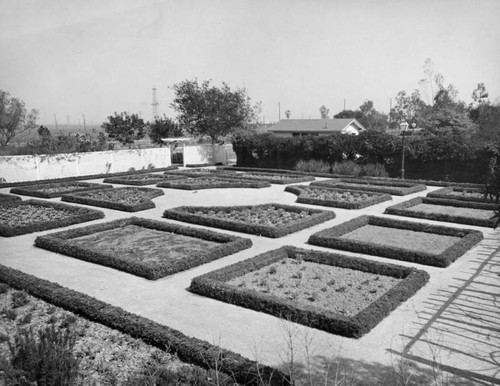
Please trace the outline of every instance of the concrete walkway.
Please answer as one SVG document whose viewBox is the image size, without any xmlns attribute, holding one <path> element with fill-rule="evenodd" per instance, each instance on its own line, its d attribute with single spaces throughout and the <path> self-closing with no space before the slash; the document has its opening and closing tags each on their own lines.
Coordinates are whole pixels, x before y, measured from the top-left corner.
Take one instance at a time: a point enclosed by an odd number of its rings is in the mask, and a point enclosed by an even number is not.
<svg viewBox="0 0 500 386">
<path fill-rule="evenodd" d="M 327 370 L 336 371 L 338 361 L 346 373 L 351 372 L 371 380 L 373 384 L 386 384 L 402 364 L 404 371 L 415 372 L 414 368 L 401 361 L 402 357 L 416 361 L 421 369 L 412 379 L 420 379 L 424 385 L 455 373 L 462 377 L 451 384 L 500 384 L 500 230 L 415 219 L 411 221 L 482 230 L 485 239 L 447 268 L 438 268 L 345 252 L 346 255 L 361 256 L 371 260 L 390 262 L 426 270 L 430 275 L 430 282 L 414 296 L 395 310 L 369 333 L 359 339 L 345 338 L 278 319 L 272 316 L 193 294 L 187 291 L 193 277 L 285 245 L 320 250 L 328 249 L 305 244 L 311 234 L 364 214 L 383 216 L 385 207 L 427 194 L 438 187 L 430 187 L 425 191 L 403 197 L 393 196 L 393 200 L 360 210 L 327 209 L 337 213 L 335 219 L 278 239 L 272 239 L 222 230 L 218 231 L 250 238 L 254 244 L 252 248 L 187 271 L 154 282 L 122 272 L 37 248 L 33 244 L 36 237 L 56 230 L 0 239 L 0 264 L 5 265 L 84 293 L 179 330 L 188 335 L 206 340 L 266 364 L 283 368 L 291 364 L 290 353 L 295 352 L 293 361 L 307 367 L 308 357 L 311 371 L 321 377 Z M 295 204 L 296 196 L 284 191 L 284 185 L 275 185 L 262 189 L 221 189 L 190 191 L 164 189 L 165 195 L 154 199 L 157 208 L 131 214 L 118 211 L 98 208 L 106 214 L 105 219 L 72 226 L 79 227 L 131 216 L 161 220 L 164 209 L 184 205 L 236 205 L 270 203 Z M 9 189 L 3 188 L 0 192 L 8 193 Z M 100 178 L 89 182 L 103 182 Z M 394 216 L 386 216 L 402 219 L 411 219 Z"/>
</svg>

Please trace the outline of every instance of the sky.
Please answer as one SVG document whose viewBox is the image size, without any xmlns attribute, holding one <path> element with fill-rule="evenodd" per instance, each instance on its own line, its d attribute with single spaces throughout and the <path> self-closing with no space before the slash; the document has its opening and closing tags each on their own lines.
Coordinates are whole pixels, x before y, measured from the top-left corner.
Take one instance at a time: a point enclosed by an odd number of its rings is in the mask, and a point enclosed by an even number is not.
<svg viewBox="0 0 500 386">
<path fill-rule="evenodd" d="M 320 118 L 319 107 L 325 105 L 333 115 L 345 108 L 356 109 L 366 100 L 372 100 L 377 110 L 388 113 L 392 98 L 401 90 L 411 92 L 419 87 L 425 60 L 431 58 L 435 72 L 443 74 L 446 85 L 452 83 L 459 91 L 458 98 L 470 104 L 472 92 L 479 82 L 484 82 L 492 101 L 500 101 L 500 0 L 162 0 L 0 0 L 0 88 L 25 102 L 27 107 L 39 110 L 39 124 L 66 123 L 81 124 L 84 116 L 87 124 L 99 125 L 115 112 L 139 113 L 146 120 L 152 119 L 152 88 L 156 87 L 160 113 L 173 118 L 176 114 L 170 105 L 174 98 L 173 85 L 186 80 L 210 80 L 218 87 L 225 81 L 232 89 L 245 87 L 252 102 L 262 102 L 261 121 L 276 122 L 289 109 L 293 118 Z"/>
</svg>

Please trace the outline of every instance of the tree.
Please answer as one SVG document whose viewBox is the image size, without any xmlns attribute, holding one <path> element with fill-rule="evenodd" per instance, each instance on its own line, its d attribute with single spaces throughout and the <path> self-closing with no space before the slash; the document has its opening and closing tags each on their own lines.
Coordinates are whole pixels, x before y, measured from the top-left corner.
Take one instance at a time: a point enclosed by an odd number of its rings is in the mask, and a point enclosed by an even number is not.
<svg viewBox="0 0 500 386">
<path fill-rule="evenodd" d="M 211 85 L 209 80 L 199 84 L 197 80 L 192 81 L 187 80 L 176 84 L 172 87 L 175 93 L 175 99 L 171 105 L 178 113 L 178 120 L 183 128 L 189 133 L 196 136 L 209 136 L 214 144 L 219 138 L 245 128 L 256 120 L 260 108 L 259 104 L 252 106 L 245 88 L 233 90 L 224 82 L 220 88 Z"/>
<path fill-rule="evenodd" d="M 385 114 L 380 112 L 375 109 L 373 101 L 369 100 L 365 100 L 359 109 L 362 115 L 358 120 L 365 128 L 381 132 L 385 131 L 388 125 L 388 116 Z"/>
<path fill-rule="evenodd" d="M 16 136 L 25 131 L 33 129 L 36 127 L 36 121 L 38 117 L 38 111 L 33 109 L 29 113 L 27 110 L 23 101 L 17 98 L 11 97 L 7 91 L 0 90 L 0 147 L 5 147 Z"/>
<path fill-rule="evenodd" d="M 342 110 L 342 111 L 335 115 L 334 114 L 334 118 L 339 118 L 337 119 L 346 118 L 351 118 L 358 119 L 362 117 L 362 115 L 361 111 L 357 110 Z"/>
<path fill-rule="evenodd" d="M 151 123 L 148 124 L 149 128 L 149 136 L 152 142 L 161 146 L 163 145 L 162 137 L 163 138 L 181 137 L 183 134 L 182 130 L 179 125 L 170 118 L 169 118 L 164 115 L 163 117 L 155 117 L 155 120 Z"/>
<path fill-rule="evenodd" d="M 285 113 L 286 118 L 289 119 L 291 115 L 291 111 L 290 110 L 286 110 Z"/>
<path fill-rule="evenodd" d="M 321 119 L 328 119 L 329 117 L 329 112 L 330 110 L 324 105 L 322 105 L 319 109 L 321 115 Z"/>
<path fill-rule="evenodd" d="M 113 116 L 108 116 L 108 122 L 104 122 L 101 127 L 105 130 L 109 137 L 118 141 L 123 145 L 128 145 L 130 149 L 134 141 L 144 138 L 145 134 L 145 122 L 136 114 L 129 115 L 126 111 L 119 114 L 115 112 Z"/>
</svg>

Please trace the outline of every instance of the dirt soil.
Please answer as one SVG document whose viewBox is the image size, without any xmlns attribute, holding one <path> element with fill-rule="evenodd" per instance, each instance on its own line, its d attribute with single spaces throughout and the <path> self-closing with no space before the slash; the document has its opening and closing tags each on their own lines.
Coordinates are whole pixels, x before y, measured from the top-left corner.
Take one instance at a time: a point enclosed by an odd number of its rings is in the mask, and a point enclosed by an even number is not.
<svg viewBox="0 0 500 386">
<path fill-rule="evenodd" d="M 219 244 L 220 243 L 174 233 L 161 231 L 133 225 L 126 226 L 75 238 L 71 240 L 74 243 L 116 256 L 123 259 L 147 262 L 152 262 L 168 260 L 175 261 L 192 254 L 203 253 Z"/>
<path fill-rule="evenodd" d="M 301 306 L 315 306 L 345 316 L 354 316 L 382 295 L 401 281 L 401 279 L 354 270 L 288 258 L 231 280 L 226 283 L 242 288 L 250 289 L 260 292 L 272 294 L 279 297 L 297 302 Z"/>
<path fill-rule="evenodd" d="M 343 235 L 339 237 L 344 239 L 353 240 L 401 248 L 417 251 L 439 254 L 443 252 L 449 247 L 460 240 L 460 237 L 441 235 L 394 228 L 377 226 L 368 224 Z"/>
</svg>

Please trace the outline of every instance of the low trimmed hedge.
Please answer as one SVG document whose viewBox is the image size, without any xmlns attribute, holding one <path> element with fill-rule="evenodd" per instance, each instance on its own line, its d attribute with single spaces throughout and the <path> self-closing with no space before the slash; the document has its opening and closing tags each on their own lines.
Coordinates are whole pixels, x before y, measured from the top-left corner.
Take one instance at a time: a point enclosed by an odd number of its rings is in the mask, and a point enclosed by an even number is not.
<svg viewBox="0 0 500 386">
<path fill-rule="evenodd" d="M 62 201 L 72 202 L 81 204 L 101 207 L 123 211 L 134 212 L 155 208 L 156 207 L 152 199 L 153 198 L 165 195 L 161 189 L 137 187 L 132 188 L 123 187 L 119 188 L 114 188 L 114 191 L 130 189 L 138 190 L 144 193 L 145 200 L 138 204 L 132 204 L 98 199 L 88 196 L 94 192 L 85 192 L 70 194 L 66 194 L 62 196 Z"/>
<path fill-rule="evenodd" d="M 187 177 L 191 178 L 204 177 L 212 177 L 216 175 L 221 175 L 232 174 L 218 169 L 181 169 L 176 171 L 168 171 L 164 172 L 165 175 L 182 176 L 185 178 Z"/>
<path fill-rule="evenodd" d="M 200 276 L 193 279 L 190 288 L 192 292 L 217 299 L 222 301 L 269 314 L 332 333 L 353 338 L 358 338 L 367 333 L 402 303 L 412 296 L 425 285 L 429 278 L 429 274 L 424 271 L 392 264 L 382 263 L 344 255 L 302 249 L 286 246 Z M 349 317 L 325 310 L 313 305 L 305 306 L 291 300 L 281 298 L 275 295 L 225 284 L 230 280 L 274 263 L 285 258 L 300 259 L 311 262 L 350 269 L 398 278 L 403 280 L 354 316 Z"/>
<path fill-rule="evenodd" d="M 90 191 L 94 190 L 111 189 L 113 188 L 113 186 L 104 184 L 84 182 L 70 181 L 64 182 L 56 182 L 44 184 L 31 185 L 25 186 L 14 187 L 10 189 L 10 193 L 37 197 L 44 198 L 54 198 L 62 196 L 64 194 L 70 194 L 80 192 Z M 63 191 L 65 192 L 44 192 L 43 189 L 57 188 L 62 187 L 67 187 L 70 186 L 74 186 L 74 189 L 68 190 Z"/>
<path fill-rule="evenodd" d="M 175 220 L 224 229 L 263 236 L 273 238 L 278 238 L 289 234 L 335 218 L 335 213 L 331 211 L 320 210 L 294 206 L 270 203 L 270 204 L 248 206 L 212 207 L 203 207 L 183 206 L 165 210 L 163 217 Z M 266 208 L 271 206 L 298 213 L 302 211 L 308 212 L 312 216 L 308 218 L 294 221 L 284 225 L 274 226 L 247 223 L 242 221 L 213 218 L 208 215 L 198 215 L 193 213 L 199 210 L 209 211 L 246 210 L 244 209 Z"/>
<path fill-rule="evenodd" d="M 333 188 L 316 186 L 319 188 L 334 192 L 343 193 L 357 193 L 370 195 L 370 197 L 363 201 L 351 202 L 339 200 L 327 200 L 310 197 L 304 187 L 300 186 L 286 186 L 285 191 L 298 195 L 296 202 L 306 204 L 324 206 L 341 208 L 346 209 L 360 209 L 386 201 L 393 199 L 389 194 L 382 194 L 371 192 L 367 192 L 356 190 L 337 189 Z"/>
<path fill-rule="evenodd" d="M 449 199 L 453 200 L 466 201 L 486 203 L 488 202 L 484 195 L 484 194 L 481 188 L 453 186 L 454 187 L 447 187 L 440 189 L 434 191 L 427 194 L 427 197 L 434 198 Z M 452 192 L 476 193 L 482 197 L 476 197 L 458 196 Z"/>
<path fill-rule="evenodd" d="M 434 225 L 369 216 L 361 216 L 343 223 L 339 225 L 316 233 L 310 236 L 308 243 L 313 245 L 344 250 L 371 255 L 381 256 L 393 259 L 406 261 L 415 263 L 440 267 L 446 267 L 465 253 L 483 239 L 483 234 L 479 231 L 467 229 L 460 229 Z M 415 251 L 401 247 L 397 247 L 341 238 L 342 235 L 349 233 L 366 225 L 372 225 L 398 229 L 404 229 L 419 232 L 431 233 L 441 235 L 459 237 L 462 239 L 441 253 L 435 254 L 424 251 Z"/>
<path fill-rule="evenodd" d="M 150 174 L 130 175 L 105 178 L 102 182 L 113 184 L 119 184 L 139 186 L 149 185 L 153 185 L 163 181 L 170 180 L 179 179 L 183 177 L 178 176 L 163 174 L 154 174 L 148 173 Z"/>
<path fill-rule="evenodd" d="M 201 265 L 248 248 L 252 246 L 251 240 L 243 238 L 185 226 L 134 217 L 109 222 L 36 237 L 35 246 L 90 262 L 110 267 L 149 279 L 154 280 Z M 168 233 L 173 233 L 215 242 L 220 244 L 202 252 L 186 255 L 181 259 L 152 262 L 144 262 L 140 259 L 134 260 L 123 258 L 119 255 L 107 253 L 91 245 L 83 246 L 72 243 L 71 239 L 122 227 L 129 225 L 135 225 Z"/>
<path fill-rule="evenodd" d="M 29 205 L 34 206 L 40 206 L 53 208 L 59 210 L 69 211 L 72 214 L 62 219 L 44 221 L 44 222 L 29 223 L 25 225 L 14 226 L 10 226 L 4 223 L 0 223 L 0 236 L 8 237 L 53 229 L 104 218 L 104 213 L 97 210 L 79 207 L 60 203 L 37 200 L 17 200 L 9 202 L 2 203 L 2 207 L 25 206 Z"/>
<path fill-rule="evenodd" d="M 330 187 L 344 189 L 354 189 L 368 192 L 385 193 L 392 195 L 402 196 L 415 193 L 426 190 L 426 186 L 409 182 L 403 182 L 376 180 L 358 179 L 343 178 L 339 179 L 333 179 L 329 180 L 312 182 L 310 186 L 315 186 Z"/>
<path fill-rule="evenodd" d="M 449 222 L 486 227 L 495 227 L 496 221 L 494 217 L 494 210 L 498 207 L 495 204 L 466 201 L 450 200 L 434 198 L 418 197 L 387 208 L 384 213 L 409 217 L 422 218 L 431 220 Z M 467 216 L 454 215 L 443 213 L 431 213 L 413 210 L 409 211 L 412 207 L 420 204 L 426 204 L 457 208 L 466 208 L 487 210 L 491 211 L 491 218 L 487 219 L 467 217 Z"/>
<path fill-rule="evenodd" d="M 289 184 L 305 182 L 314 181 L 315 177 L 308 175 L 297 175 L 289 173 L 285 174 L 277 173 L 264 173 L 256 172 L 248 173 L 242 172 L 244 173 L 237 173 L 233 174 L 227 173 L 223 178 L 241 179 L 259 181 L 263 181 L 268 182 L 272 184 Z M 284 177 L 281 179 L 276 179 L 272 177 Z"/>
<path fill-rule="evenodd" d="M 184 178 L 171 181 L 167 181 L 161 182 L 156 185 L 157 187 L 188 190 L 193 190 L 231 188 L 257 188 L 255 189 L 270 187 L 270 183 L 262 181 L 240 180 L 209 176 L 209 177 Z M 210 182 L 207 181 L 208 178 Z"/>
<path fill-rule="evenodd" d="M 177 355 L 181 361 L 193 364 L 208 369 L 213 369 L 217 363 L 221 372 L 231 375 L 240 383 L 244 385 L 259 385 L 263 382 L 273 386 L 290 385 L 289 378 L 277 370 L 267 366 L 261 365 L 238 354 L 196 338 L 186 336 L 182 332 L 119 308 L 82 293 L 63 287 L 59 285 L 2 265 L 0 265 L 0 281 L 6 283 L 13 288 L 26 291 L 31 295 L 81 316 L 91 321 L 99 323 L 141 340 L 148 344 Z"/>
<path fill-rule="evenodd" d="M 161 172 L 179 169 L 176 165 L 163 168 L 147 169 L 142 170 L 121 172 L 96 174 L 92 175 L 76 176 L 60 178 L 50 179 L 46 179 L 31 181 L 27 181 L 4 183 L 0 183 L 0 187 L 4 188 L 9 187 L 25 186 L 41 184 L 42 183 L 57 183 L 73 181 L 77 181 L 93 179 L 97 179 L 115 176 L 135 175 L 139 174 L 143 174 L 155 172 Z"/>
<path fill-rule="evenodd" d="M 13 195 L 9 194 L 0 193 L 0 204 L 15 201 L 21 201 L 21 198 L 18 196 Z"/>
</svg>

